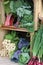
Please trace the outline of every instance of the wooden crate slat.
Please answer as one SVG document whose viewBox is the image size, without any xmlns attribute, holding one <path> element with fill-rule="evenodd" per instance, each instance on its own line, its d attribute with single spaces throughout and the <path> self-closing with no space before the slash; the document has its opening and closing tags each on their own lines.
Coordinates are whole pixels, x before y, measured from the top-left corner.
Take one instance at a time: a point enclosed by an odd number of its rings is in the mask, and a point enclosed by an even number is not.
<svg viewBox="0 0 43 65">
<path fill-rule="evenodd" d="M 38 19 L 39 21 L 38 16 L 38 12 L 39 14 L 38 10 L 39 6 L 39 2 L 40 1 L 36 0 L 34 2 L 34 20 L 35 24 L 34 25 L 34 29 L 37 30 L 38 28 Z"/>
<path fill-rule="evenodd" d="M 17 28 L 13 26 L 1 26 L 0 28 L 4 30 L 10 30 L 19 31 L 23 32 L 27 32 L 29 31 L 24 28 Z"/>
<path fill-rule="evenodd" d="M 4 10 L 3 3 L 4 2 L 0 1 L 0 8 L 1 18 L 1 22 L 4 23 L 5 19 Z M 2 48 L 2 44 L 1 44 L 5 34 L 5 31 L 1 30 L 0 31 L 0 50 Z"/>
</svg>

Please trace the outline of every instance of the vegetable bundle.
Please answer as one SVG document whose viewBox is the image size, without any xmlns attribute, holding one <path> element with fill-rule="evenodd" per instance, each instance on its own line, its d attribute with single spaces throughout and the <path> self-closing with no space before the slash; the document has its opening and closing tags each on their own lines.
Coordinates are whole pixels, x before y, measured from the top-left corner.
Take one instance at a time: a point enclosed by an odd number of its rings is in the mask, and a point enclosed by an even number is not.
<svg viewBox="0 0 43 65">
<path fill-rule="evenodd" d="M 19 27 L 26 28 L 29 32 L 33 32 L 34 31 L 34 27 L 33 16 L 33 10 L 32 6 L 34 5 L 30 4 L 32 3 L 27 1 L 22 0 L 18 0 L 14 1 L 16 0 L 10 0 L 12 1 L 8 0 L 7 3 L 5 0 L 4 5 L 5 11 L 7 14 L 11 13 L 15 14 L 13 15 L 17 17 L 17 22 L 19 22 L 21 23 L 17 26 Z"/>
<path fill-rule="evenodd" d="M 28 53 L 21 53 L 19 56 L 19 63 L 23 65 L 25 65 L 27 62 L 28 64 L 28 62 L 30 58 L 30 57 Z"/>
<path fill-rule="evenodd" d="M 43 65 L 43 62 L 41 61 L 43 56 L 43 50 L 42 52 L 43 48 L 43 24 L 41 24 L 41 25 L 37 32 L 35 32 L 34 39 L 32 43 L 34 43 L 32 53 L 33 51 L 33 59 L 32 57 L 28 63 L 28 65 Z"/>
<path fill-rule="evenodd" d="M 35 40 L 34 40 L 34 46 L 33 46 L 33 56 L 39 56 L 40 57 L 41 54 L 41 58 L 43 54 L 42 49 L 43 49 L 43 25 L 40 26 L 39 30 L 36 32 Z M 41 51 L 39 52 L 39 51 Z M 41 52 L 41 53 L 40 52 Z"/>
<path fill-rule="evenodd" d="M 43 62 L 40 62 L 37 57 L 33 57 L 33 59 L 32 57 L 28 63 L 28 65 L 43 65 Z"/>
<path fill-rule="evenodd" d="M 30 15 L 24 15 L 24 16 L 21 20 L 21 22 L 19 26 L 23 28 L 26 28 L 29 32 L 33 32 L 34 30 L 34 23 L 32 14 L 28 14 Z"/>
<path fill-rule="evenodd" d="M 5 36 L 4 38 L 11 41 L 13 43 L 14 41 L 15 44 L 18 43 L 19 39 L 19 37 L 17 36 L 15 31 L 10 31 L 12 32 L 8 32 Z"/>
<path fill-rule="evenodd" d="M 4 0 L 4 5 L 5 13 L 7 14 L 11 13 L 11 12 L 15 14 L 16 13 L 16 9 L 22 6 L 24 2 L 23 0 Z"/>
</svg>

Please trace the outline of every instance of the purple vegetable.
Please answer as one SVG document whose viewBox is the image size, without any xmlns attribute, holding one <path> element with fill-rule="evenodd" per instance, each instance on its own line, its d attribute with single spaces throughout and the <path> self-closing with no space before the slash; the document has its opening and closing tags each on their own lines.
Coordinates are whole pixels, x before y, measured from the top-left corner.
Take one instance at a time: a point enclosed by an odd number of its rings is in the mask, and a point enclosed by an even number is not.
<svg viewBox="0 0 43 65">
<path fill-rule="evenodd" d="M 29 42 L 23 38 L 20 38 L 20 40 L 18 44 L 18 48 L 21 49 L 23 47 L 27 47 L 29 44 Z"/>
<path fill-rule="evenodd" d="M 13 25 L 16 27 L 18 27 L 19 22 L 17 22 Z"/>
<path fill-rule="evenodd" d="M 13 61 L 18 62 L 18 58 L 21 52 L 20 50 L 17 50 L 14 54 L 11 59 Z"/>
</svg>

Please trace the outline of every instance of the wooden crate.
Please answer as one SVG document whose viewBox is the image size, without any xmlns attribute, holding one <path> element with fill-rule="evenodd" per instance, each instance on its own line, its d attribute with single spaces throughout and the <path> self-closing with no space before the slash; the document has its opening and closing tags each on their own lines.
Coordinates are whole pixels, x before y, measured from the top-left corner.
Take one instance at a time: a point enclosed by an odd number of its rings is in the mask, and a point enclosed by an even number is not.
<svg viewBox="0 0 43 65">
<path fill-rule="evenodd" d="M 38 28 L 38 23 L 40 22 L 38 22 L 41 17 L 42 7 L 42 0 L 33 0 L 34 4 L 34 22 L 35 22 L 34 26 L 35 32 Z M 0 0 L 0 12 L 1 18 L 1 22 L 4 23 L 5 19 L 5 14 L 3 5 L 3 1 Z M 2 43 L 4 36 L 6 33 L 6 31 L 2 30 L 0 30 L 0 49 L 2 49 L 3 48 Z M 32 33 L 30 33 L 30 39 L 32 42 L 32 38 L 34 34 L 34 32 Z M 32 50 L 32 46 L 30 46 L 30 50 Z"/>
</svg>

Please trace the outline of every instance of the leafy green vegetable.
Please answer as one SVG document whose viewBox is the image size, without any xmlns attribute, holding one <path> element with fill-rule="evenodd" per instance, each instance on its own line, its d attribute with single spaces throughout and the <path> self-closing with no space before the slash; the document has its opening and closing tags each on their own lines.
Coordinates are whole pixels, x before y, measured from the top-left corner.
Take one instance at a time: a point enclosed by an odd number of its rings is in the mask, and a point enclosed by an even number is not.
<svg viewBox="0 0 43 65">
<path fill-rule="evenodd" d="M 5 37 L 5 39 L 12 40 L 13 37 L 11 36 L 13 35 L 7 34 Z"/>
<path fill-rule="evenodd" d="M 10 8 L 12 13 L 16 13 L 17 8 L 22 6 L 23 5 L 21 1 L 19 0 L 15 1 L 11 1 L 10 4 Z"/>
<path fill-rule="evenodd" d="M 28 23 L 33 21 L 33 17 L 32 14 L 26 15 L 28 14 L 24 15 L 24 16 L 21 20 L 22 23 Z"/>
<path fill-rule="evenodd" d="M 17 8 L 16 12 L 17 10 L 17 14 L 19 17 L 23 17 L 25 14 L 29 14 L 27 15 L 31 14 L 31 11 L 28 10 L 32 7 L 30 6 L 23 6 L 18 8 Z"/>
<path fill-rule="evenodd" d="M 20 52 L 29 53 L 30 49 L 29 51 L 28 47 L 24 47 L 20 50 L 22 51 Z"/>
<path fill-rule="evenodd" d="M 11 42 L 16 44 L 16 46 L 17 46 L 19 39 L 16 33 L 17 32 L 11 31 L 10 33 L 8 32 L 5 36 L 4 38 L 10 40 L 11 40 Z"/>
<path fill-rule="evenodd" d="M 21 53 L 19 57 L 19 63 L 21 63 L 25 65 L 30 59 L 30 57 L 28 53 Z"/>
<path fill-rule="evenodd" d="M 10 2 L 5 2 L 3 3 L 4 7 L 5 13 L 8 14 L 12 11 L 11 10 L 9 6 L 10 6 Z"/>
<path fill-rule="evenodd" d="M 9 0 L 8 1 L 4 1 L 4 5 L 8 4 L 9 2 Z"/>
<path fill-rule="evenodd" d="M 24 15 L 24 16 L 21 20 L 19 27 L 26 28 L 29 32 L 33 32 L 34 30 L 34 25 L 33 18 L 32 14 L 28 14 L 30 15 Z"/>
</svg>

